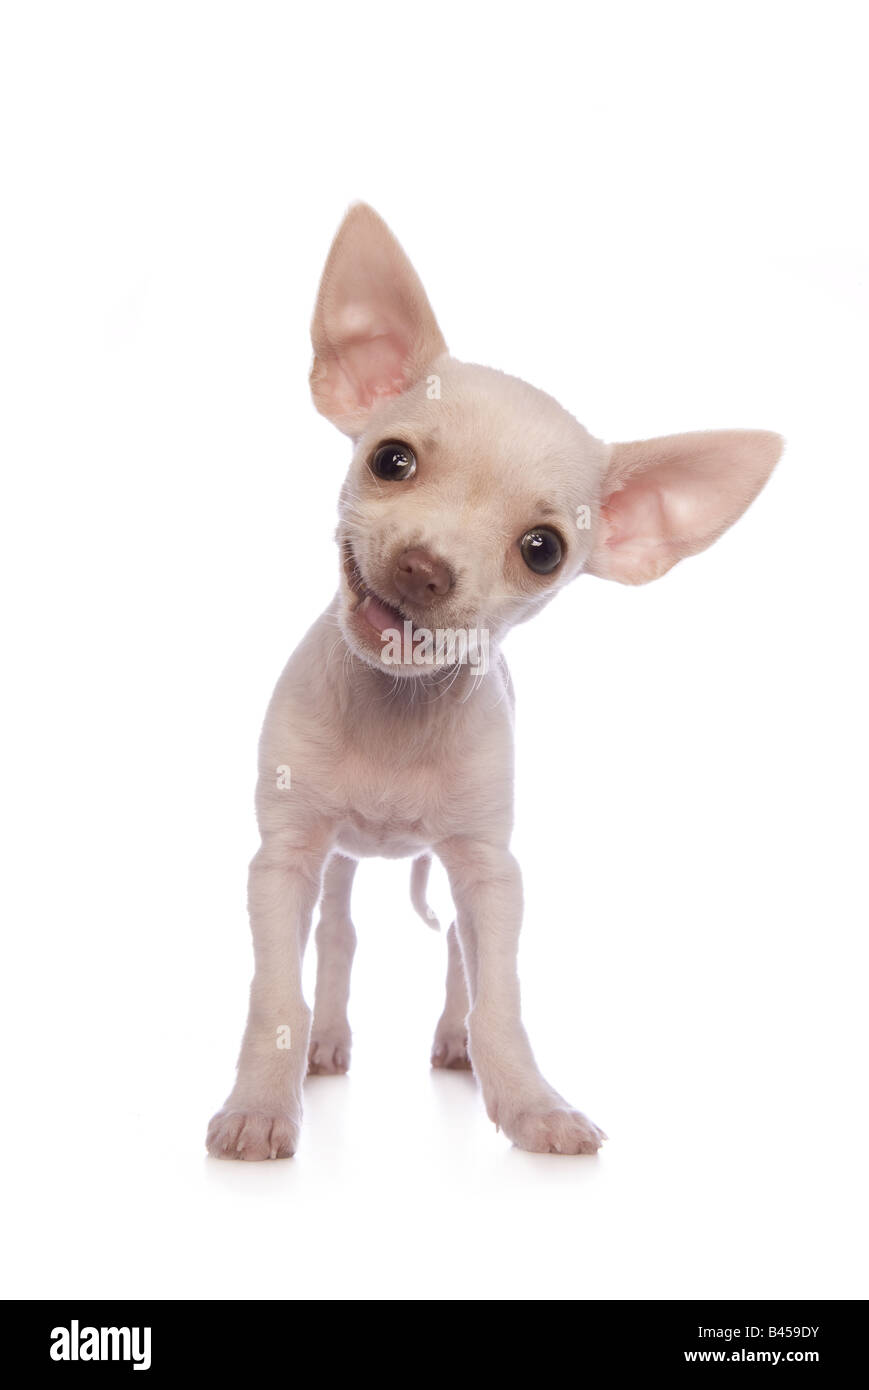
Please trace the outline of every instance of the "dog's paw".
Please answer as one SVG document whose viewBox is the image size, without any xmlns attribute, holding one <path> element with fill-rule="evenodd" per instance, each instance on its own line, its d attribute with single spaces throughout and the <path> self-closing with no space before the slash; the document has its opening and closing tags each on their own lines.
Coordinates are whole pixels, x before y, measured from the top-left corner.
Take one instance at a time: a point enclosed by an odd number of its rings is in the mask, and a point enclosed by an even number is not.
<svg viewBox="0 0 869 1390">
<path fill-rule="evenodd" d="M 207 1151 L 216 1158 L 256 1161 L 291 1157 L 296 1151 L 300 1127 L 299 1121 L 289 1112 L 275 1112 L 239 1109 L 224 1109 L 215 1114 L 209 1124 L 206 1141 Z"/>
<path fill-rule="evenodd" d="M 471 1066 L 467 1045 L 467 1034 L 463 1026 L 456 1029 L 439 1025 L 436 1031 L 431 1054 L 431 1064 L 433 1068 L 459 1070 L 470 1070 Z"/>
<path fill-rule="evenodd" d="M 608 1136 L 584 1115 L 565 1104 L 545 1108 L 520 1110 L 511 1114 L 499 1113 L 498 1120 L 500 1127 L 516 1146 L 531 1152 L 573 1155 L 596 1153 Z"/>
<path fill-rule="evenodd" d="M 315 1027 L 309 1046 L 308 1067 L 308 1075 L 330 1075 L 346 1073 L 349 1069 L 351 1052 L 351 1036 L 349 1030 L 343 1031 L 325 1030 L 319 1033 Z"/>
</svg>

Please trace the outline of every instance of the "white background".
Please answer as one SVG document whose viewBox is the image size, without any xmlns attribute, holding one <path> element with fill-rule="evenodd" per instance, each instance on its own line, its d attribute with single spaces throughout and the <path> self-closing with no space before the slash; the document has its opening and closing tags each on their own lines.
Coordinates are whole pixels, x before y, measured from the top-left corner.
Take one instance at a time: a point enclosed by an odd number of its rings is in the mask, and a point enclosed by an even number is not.
<svg viewBox="0 0 869 1390">
<path fill-rule="evenodd" d="M 867 269 L 865 38 L 860 4 L 538 4 L 6 4 L 0 34 L 4 691 L 4 1283 L 11 1296 L 398 1298 L 865 1297 L 865 724 Z M 409 909 L 407 864 L 363 864 L 354 901 L 360 944 L 351 1009 L 356 1041 L 351 1075 L 309 1084 L 303 1143 L 294 1161 L 250 1166 L 205 1159 L 204 1126 L 230 1087 L 251 967 L 244 908 L 257 732 L 274 679 L 336 585 L 335 504 L 349 446 L 310 406 L 308 323 L 324 255 L 347 203 L 361 196 L 383 212 L 418 267 L 453 352 L 522 375 L 559 397 L 594 433 L 612 440 L 726 425 L 776 428 L 788 438 L 787 456 L 750 514 L 711 551 L 639 591 L 586 578 L 508 643 L 519 709 L 516 847 L 528 899 L 521 962 L 527 1023 L 545 1074 L 613 1136 L 597 1160 L 523 1155 L 492 1130 L 468 1076 L 429 1073 L 428 1048 L 439 1008 L 445 945 Z"/>
</svg>

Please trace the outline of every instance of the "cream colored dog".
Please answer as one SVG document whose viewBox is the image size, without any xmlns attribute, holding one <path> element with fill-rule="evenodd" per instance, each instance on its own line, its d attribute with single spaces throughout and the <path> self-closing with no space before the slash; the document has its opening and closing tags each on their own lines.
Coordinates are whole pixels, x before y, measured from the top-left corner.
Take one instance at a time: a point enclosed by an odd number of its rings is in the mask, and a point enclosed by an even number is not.
<svg viewBox="0 0 869 1390">
<path fill-rule="evenodd" d="M 312 391 L 317 408 L 354 440 L 353 460 L 340 498 L 341 589 L 284 668 L 267 714 L 260 747 L 257 804 L 262 844 L 250 867 L 249 902 L 255 957 L 249 1016 L 233 1091 L 208 1128 L 207 1149 L 216 1156 L 252 1160 L 292 1156 L 298 1143 L 305 1072 L 346 1072 L 352 1042 L 346 1011 L 356 935 L 350 918 L 350 886 L 359 857 L 413 857 L 413 903 L 430 920 L 423 893 L 432 851 L 446 867 L 458 913 L 448 932 L 447 1000 L 434 1037 L 433 1066 L 474 1068 L 490 1118 L 522 1149 L 567 1154 L 594 1153 L 606 1136 L 542 1078 L 521 1020 L 516 956 L 523 904 L 520 871 L 509 849 L 512 817 L 512 693 L 499 642 L 513 625 L 530 617 L 581 572 L 638 585 L 661 575 L 681 559 L 701 551 L 739 517 L 766 481 L 783 447 L 777 434 L 753 431 L 708 432 L 609 446 L 595 439 L 551 397 L 513 377 L 451 359 L 418 277 L 388 228 L 369 207 L 357 204 L 347 215 L 327 259 L 313 322 Z M 318 897 L 318 970 L 313 1018 L 301 992 L 302 959 Z"/>
</svg>

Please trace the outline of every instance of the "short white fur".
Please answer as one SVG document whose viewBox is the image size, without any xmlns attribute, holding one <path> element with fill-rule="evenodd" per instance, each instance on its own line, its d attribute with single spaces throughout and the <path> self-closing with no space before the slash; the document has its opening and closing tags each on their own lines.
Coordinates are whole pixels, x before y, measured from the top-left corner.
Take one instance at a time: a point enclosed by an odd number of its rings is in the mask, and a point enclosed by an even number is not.
<svg viewBox="0 0 869 1390">
<path fill-rule="evenodd" d="M 353 439 L 353 457 L 339 505 L 340 588 L 290 659 L 270 702 L 260 743 L 257 812 L 263 842 L 249 869 L 249 906 L 256 964 L 235 1087 L 208 1128 L 207 1147 L 217 1157 L 253 1160 L 291 1156 L 299 1140 L 305 1072 L 340 1073 L 348 1068 L 352 1044 L 347 1009 L 356 937 L 349 910 L 356 861 L 366 856 L 414 857 L 413 900 L 425 918 L 425 877 L 432 853 L 446 866 L 457 918 L 448 930 L 447 991 L 431 1054 L 435 1067 L 473 1067 L 488 1113 L 508 1138 L 524 1149 L 565 1154 L 594 1154 L 606 1135 L 553 1089 L 540 1073 L 521 1019 L 517 956 L 522 910 L 521 872 L 511 852 L 513 699 L 500 642 L 513 625 L 530 617 L 581 572 L 634 584 L 646 582 L 709 545 L 754 499 L 780 456 L 782 439 L 768 431 L 715 431 L 612 446 L 595 439 L 553 399 L 518 379 L 451 358 L 419 279 L 394 237 L 371 207 L 352 206 L 334 240 L 323 276 L 312 327 L 315 358 L 310 380 L 316 407 Z M 382 664 L 382 637 L 371 615 L 386 610 L 423 628 L 487 629 L 494 648 L 489 670 Z M 544 525 L 561 538 L 562 562 L 548 575 L 533 572 L 522 557 L 522 535 Z M 383 441 L 402 441 L 416 457 L 416 472 L 407 481 L 384 481 L 372 472 L 372 458 Z M 313 1014 L 302 994 L 302 961 L 318 899 L 318 970 Z M 291 791 L 277 784 L 276 768 L 292 769 Z"/>
</svg>

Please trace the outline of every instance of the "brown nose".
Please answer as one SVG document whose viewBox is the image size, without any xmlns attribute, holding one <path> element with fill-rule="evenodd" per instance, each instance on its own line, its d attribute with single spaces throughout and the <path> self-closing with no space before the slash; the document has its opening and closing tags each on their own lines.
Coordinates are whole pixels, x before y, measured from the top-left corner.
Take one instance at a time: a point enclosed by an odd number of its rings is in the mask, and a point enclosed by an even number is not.
<svg viewBox="0 0 869 1390">
<path fill-rule="evenodd" d="M 444 563 L 423 549 L 413 548 L 404 551 L 398 558 L 394 573 L 394 582 L 402 595 L 416 604 L 429 605 L 446 595 L 453 586 L 453 575 Z"/>
</svg>

